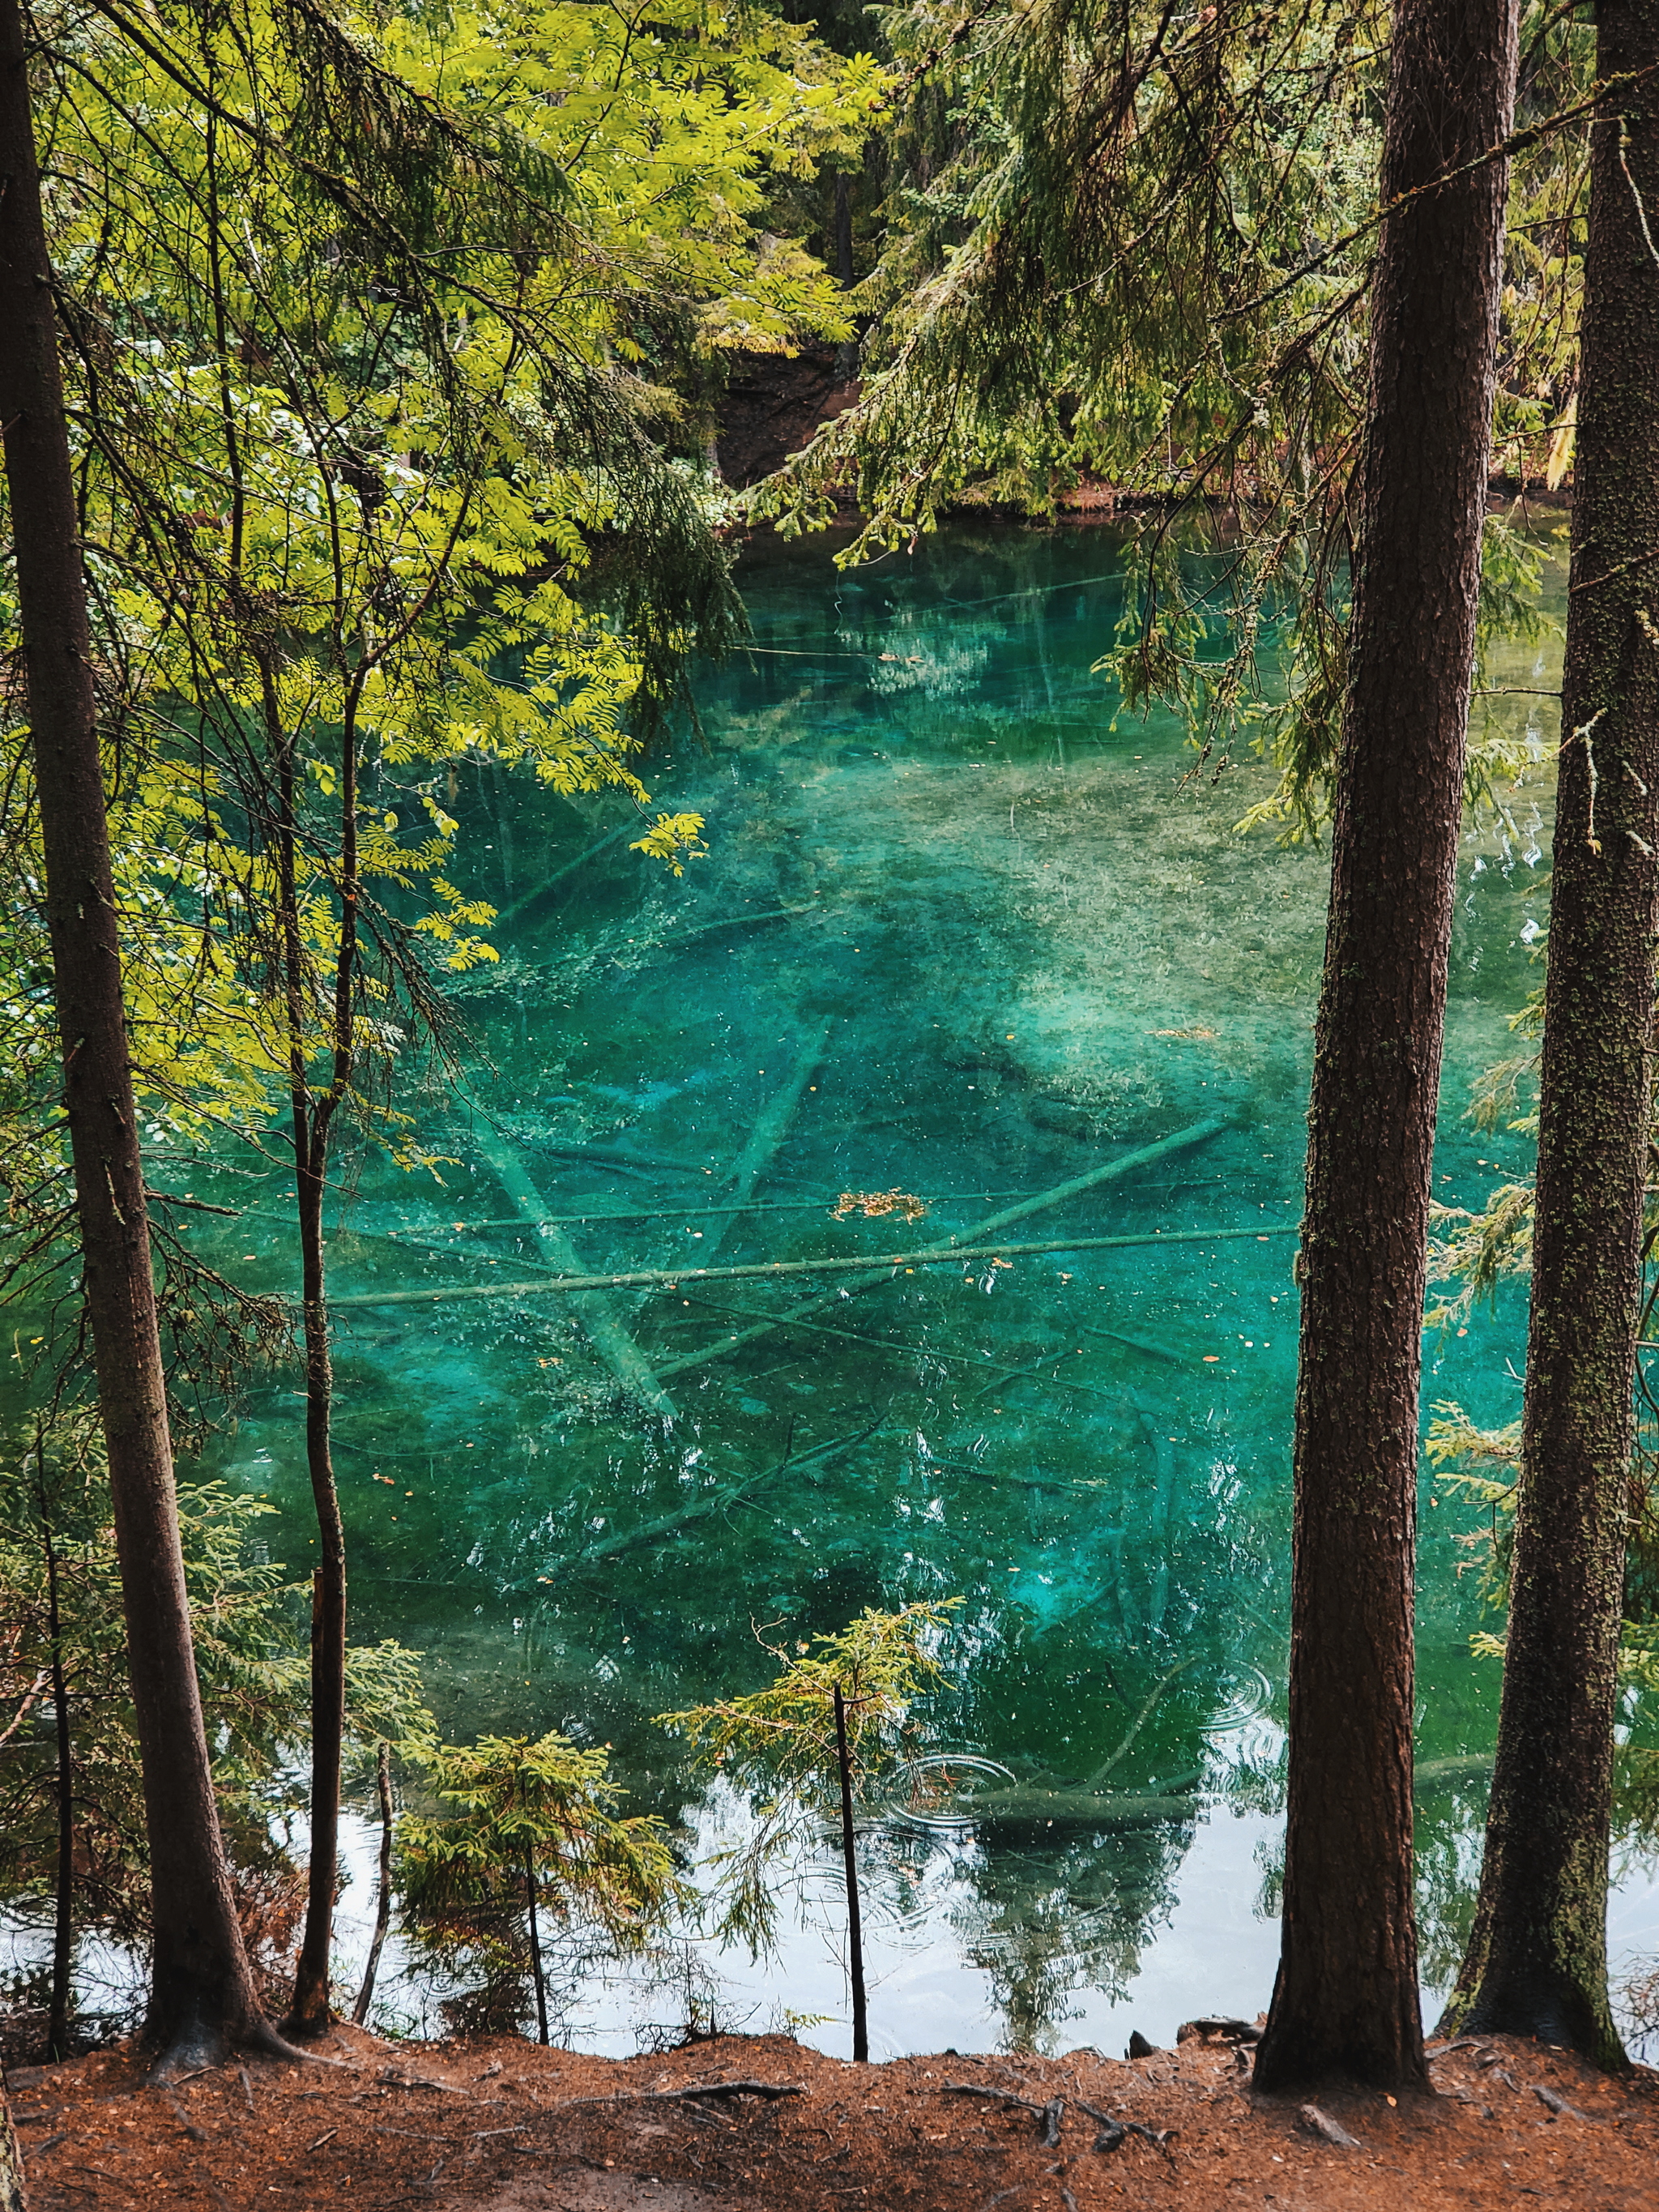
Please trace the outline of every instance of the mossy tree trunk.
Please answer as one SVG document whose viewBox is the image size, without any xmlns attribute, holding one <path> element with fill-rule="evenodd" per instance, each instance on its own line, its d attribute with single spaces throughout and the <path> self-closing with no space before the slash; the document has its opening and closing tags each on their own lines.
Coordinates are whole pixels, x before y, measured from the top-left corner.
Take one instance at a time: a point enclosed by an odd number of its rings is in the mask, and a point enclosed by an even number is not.
<svg viewBox="0 0 1659 2212">
<path fill-rule="evenodd" d="M 129 1042 L 81 544 L 58 354 L 53 287 L 34 145 L 24 25 L 16 0 L 0 1 L 0 403 L 53 973 L 88 1314 L 107 1456 L 143 1785 L 152 1899 L 153 1954 L 148 2032 L 173 2059 L 216 2053 L 227 2033 L 268 2038 L 250 1974 L 223 1852 L 195 1667 L 181 1552 Z"/>
<path fill-rule="evenodd" d="M 1413 1887 L 1413 1587 L 1421 1333 L 1431 1167 L 1494 386 L 1506 164 L 1480 159 L 1505 138 L 1512 116 L 1517 45 L 1514 0 L 1403 0 L 1395 15 L 1381 189 L 1384 206 L 1414 194 L 1383 221 L 1374 279 L 1367 423 L 1357 483 L 1354 601 L 1333 826 L 1331 907 L 1317 1024 L 1302 1261 L 1303 1318 L 1297 1407 L 1288 1805 L 1281 1963 L 1255 2079 L 1268 2090 L 1344 2076 L 1391 2088 L 1424 2082 Z"/>
<path fill-rule="evenodd" d="M 1561 750 L 1547 960 L 1530 1324 L 1507 1656 L 1481 1886 L 1472 1939 L 1446 2019 L 1462 2029 L 1540 2036 L 1612 2067 L 1625 2060 L 1607 1996 L 1606 1921 L 1616 1674 L 1632 1441 L 1632 1398 L 1651 1086 L 1656 927 L 1659 921 L 1659 0 L 1603 0 L 1597 12 L 1597 79 L 1614 84 L 1593 126 Z"/>
</svg>

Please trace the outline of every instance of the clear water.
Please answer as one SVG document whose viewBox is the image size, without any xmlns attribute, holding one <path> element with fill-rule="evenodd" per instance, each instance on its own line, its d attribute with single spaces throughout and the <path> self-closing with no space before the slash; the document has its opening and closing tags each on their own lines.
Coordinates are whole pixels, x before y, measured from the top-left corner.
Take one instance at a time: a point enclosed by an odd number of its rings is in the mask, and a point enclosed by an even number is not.
<svg viewBox="0 0 1659 2212">
<path fill-rule="evenodd" d="M 443 1182 L 353 1162 L 331 1244 L 341 1324 L 337 1460 L 351 1545 L 354 1634 L 418 1646 L 447 1730 L 569 1733 L 609 1745 L 635 1802 L 713 1835 L 739 1820 L 649 1716 L 764 1680 L 775 1664 L 760 1646 L 842 1626 L 863 1607 L 963 1596 L 933 1737 L 1072 1806 L 940 1825 L 872 1816 L 866 1839 L 877 2051 L 1120 2041 L 1130 2021 L 1162 2041 L 1194 2009 L 1258 2009 L 1271 1988 L 1289 1553 L 1288 1443 L 1297 1320 L 1291 1266 L 1327 875 L 1323 854 L 1232 834 L 1269 772 L 1252 763 L 1195 783 L 1170 720 L 1125 721 L 1091 668 L 1118 615 L 1115 542 L 1103 531 L 1042 533 L 958 529 L 873 569 L 838 575 L 824 541 L 744 556 L 757 651 L 698 683 L 706 745 L 684 741 L 654 777 L 658 799 L 706 813 L 709 850 L 678 882 L 612 838 L 615 813 L 485 775 L 461 792 L 472 884 L 503 906 L 503 961 L 468 988 L 471 1097 L 435 1085 L 417 1108 Z M 1473 1204 L 1526 1147 L 1461 1119 L 1471 1078 L 1514 1047 L 1505 1024 L 1530 987 L 1547 840 L 1541 781 L 1465 841 L 1437 1189 Z M 585 1267 L 623 1273 L 1006 1242 L 971 1261 L 609 1291 L 609 1322 L 668 1376 L 672 1422 L 630 1406 L 565 1297 L 525 1287 L 560 1259 L 531 1226 L 538 1198 Z M 1467 1656 L 1479 1604 L 1455 1540 L 1473 1512 L 1425 1486 L 1420 1759 L 1448 1762 L 1490 1747 L 1497 1674 Z M 828 1861 L 805 1869 L 781 1961 L 720 1960 L 726 2019 L 836 2014 L 811 2039 L 847 2047 Z M 1483 1785 L 1478 1766 L 1441 1774 L 1423 1799 L 1426 1978 L 1444 1981 L 1467 1915 Z M 1427 1389 L 1494 1422 L 1518 1410 L 1519 1299 L 1427 1343 Z M 220 1466 L 283 1505 L 286 1552 L 301 1564 L 309 1512 L 291 1376 L 251 1402 Z M 284 1189 L 243 1161 L 224 1173 L 244 1274 L 293 1288 Z M 975 1223 L 1218 1116 L 1212 1134 L 981 1238 Z M 590 1982 L 568 2016 L 576 2037 L 620 2048 L 664 1994 Z M 581 1556 L 793 1455 L 806 1459 L 683 1529 Z M 898 1191 L 927 1211 L 836 1218 L 839 1194 Z M 1551 650 L 1516 647 L 1498 680 L 1548 684 Z M 516 1200 L 485 1158 L 506 1148 L 529 1183 Z M 1504 702 L 1550 740 L 1542 701 Z"/>
</svg>

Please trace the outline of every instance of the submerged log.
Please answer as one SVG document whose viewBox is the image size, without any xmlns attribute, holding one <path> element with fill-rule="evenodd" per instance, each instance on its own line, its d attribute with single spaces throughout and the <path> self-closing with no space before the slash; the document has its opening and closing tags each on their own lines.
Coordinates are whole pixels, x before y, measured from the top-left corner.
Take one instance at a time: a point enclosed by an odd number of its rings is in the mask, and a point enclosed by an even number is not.
<svg viewBox="0 0 1659 2212">
<path fill-rule="evenodd" d="M 554 1158 L 571 1159 L 606 1170 L 645 1174 L 672 1173 L 689 1176 L 704 1173 L 707 1164 L 635 1152 L 619 1146 L 561 1142 L 549 1139 L 541 1141 L 538 1148 Z"/>
<path fill-rule="evenodd" d="M 1231 1116 L 1218 1114 L 1194 1125 L 999 1212 L 975 1224 L 968 1233 L 979 1239 L 1089 1190 L 1117 1179 L 1145 1165 L 1199 1145 L 1232 1125 Z"/>
<path fill-rule="evenodd" d="M 822 1061 L 832 1024 L 825 1020 L 811 1034 L 799 1051 L 785 1083 L 758 1115 L 742 1152 L 717 1186 L 728 1188 L 738 1206 L 747 1205 L 759 1180 L 770 1168 L 787 1136 L 802 1098 Z M 707 1239 L 706 1255 L 711 1257 L 720 1249 L 733 1222 L 729 1214 Z"/>
<path fill-rule="evenodd" d="M 631 819 L 612 828 L 592 845 L 540 881 L 534 888 L 496 916 L 496 927 L 510 924 L 523 918 L 568 878 L 629 833 L 643 828 Z"/>
<path fill-rule="evenodd" d="M 1458 1754 L 1417 1762 L 1413 1771 L 1413 1785 L 1416 1795 L 1471 1787 L 1490 1782 L 1493 1771 L 1494 1753 Z"/>
<path fill-rule="evenodd" d="M 600 1273 L 568 1273 L 532 1280 L 357 1294 L 330 1300 L 334 1309 L 380 1306 L 574 1292 L 590 1288 L 643 1288 L 743 1279 L 781 1279 L 812 1275 L 867 1276 L 900 1268 L 958 1264 L 963 1261 L 1219 1243 L 1245 1239 L 1265 1242 L 1300 1234 L 1299 1222 L 1268 1229 L 1194 1230 L 1096 1237 L 1060 1237 L 1037 1242 L 1007 1242 L 781 1261 L 759 1261 L 717 1267 L 623 1270 Z"/>
<path fill-rule="evenodd" d="M 799 1473 L 866 1439 L 882 1425 L 878 1419 L 863 1428 L 798 1454 L 787 1454 L 781 1461 L 735 1482 L 708 1492 L 669 1514 L 599 1540 L 550 1565 L 564 1569 L 592 1565 L 629 1550 L 653 1544 L 675 1535 L 698 1521 L 747 1500 L 753 1492 L 785 1472 Z M 507 1586 L 521 1591 L 535 1588 L 534 1581 Z"/>
<path fill-rule="evenodd" d="M 1047 1790 L 1026 1786 L 977 1794 L 963 1809 L 963 1825 L 1056 1826 L 1115 1828 L 1148 1826 L 1194 1820 L 1200 1808 L 1197 1795 L 1146 1795 L 1132 1793 L 1091 1793 L 1083 1790 Z"/>
<path fill-rule="evenodd" d="M 1099 1249 L 1133 1243 L 1210 1241 L 1200 1232 L 1178 1232 L 1170 1237 L 1073 1239 L 998 1247 L 944 1245 L 877 1257 L 765 1263 L 725 1268 L 700 1267 L 679 1271 L 638 1271 L 616 1282 L 665 1282 L 670 1288 L 692 1282 L 761 1276 L 937 1264 L 951 1260 Z M 1121 1177 L 1136 1169 L 1208 1139 L 1231 1124 L 1228 1116 L 1217 1115 L 988 1216 L 968 1233 L 976 1238 L 1060 1203 L 1079 1193 Z M 723 1341 L 665 1364 L 660 1373 L 673 1375 L 728 1355 L 732 1350 L 793 1322 L 803 1322 L 834 1303 L 840 1291 L 790 1310 L 773 1321 L 756 1320 L 747 1329 L 730 1334 Z M 790 1113 L 822 1052 L 823 1037 L 820 1037 L 816 1055 L 809 1048 L 776 1105 L 787 1100 Z M 1264 1237 L 1288 1233 L 1285 1229 L 1266 1232 L 1253 1230 L 1214 1232 L 1218 1237 Z M 1066 1387 L 1098 1395 L 1092 1385 L 1066 1382 Z M 757 1143 L 753 1135 L 744 1160 Z M 848 1285 L 848 1294 L 864 1285 Z M 744 1163 L 734 1172 L 742 1176 Z"/>
<path fill-rule="evenodd" d="M 1143 1794 L 1092 1790 L 1086 1787 L 1054 1790 L 1020 1785 L 977 1794 L 962 1807 L 963 1824 L 1113 1828 L 1148 1826 L 1197 1818 L 1200 1802 L 1197 1790 Z M 1492 1759 L 1458 1758 L 1425 1761 L 1414 1770 L 1417 1791 L 1491 1775 Z M 1161 1682 L 1152 1701 L 1168 1686 Z"/>
<path fill-rule="evenodd" d="M 585 1287 L 572 1293 L 572 1308 L 597 1352 L 628 1393 L 654 1412 L 672 1419 L 676 1407 L 603 1289 Z M 520 1207 L 550 1264 L 568 1275 L 581 1273 L 580 1259 L 562 1227 L 546 1218 L 543 1199 L 513 1146 L 480 1115 L 475 1120 L 474 1141 L 506 1194 Z"/>
</svg>

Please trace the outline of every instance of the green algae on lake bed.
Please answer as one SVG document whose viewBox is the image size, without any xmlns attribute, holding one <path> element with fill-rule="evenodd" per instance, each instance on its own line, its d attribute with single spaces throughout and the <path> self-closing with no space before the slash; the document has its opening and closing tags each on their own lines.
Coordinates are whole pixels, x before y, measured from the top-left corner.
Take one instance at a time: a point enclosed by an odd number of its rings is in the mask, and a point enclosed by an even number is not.
<svg viewBox="0 0 1659 2212">
<path fill-rule="evenodd" d="M 634 1809 L 729 1820 L 649 1716 L 754 1686 L 775 1669 L 762 1644 L 841 1626 L 863 1607 L 963 1595 L 932 1741 L 1006 1771 L 1022 1818 L 921 1827 L 872 1811 L 866 1846 L 884 1983 L 872 2001 L 878 2049 L 1104 2035 L 1132 1987 L 1143 2025 L 1267 2001 L 1288 1586 L 1290 1427 L 1297 1322 L 1291 1264 L 1327 877 L 1322 854 L 1233 832 L 1273 773 L 1253 763 L 1198 777 L 1170 719 L 1122 720 L 1091 668 L 1120 613 L 1110 538 L 988 528 L 945 532 L 908 558 L 842 575 L 823 541 L 744 554 L 756 647 L 696 684 L 707 750 L 686 738 L 651 777 L 658 798 L 707 816 L 708 850 L 678 880 L 629 848 L 609 812 L 484 770 L 462 778 L 468 890 L 501 904 L 502 960 L 463 981 L 472 1040 L 465 1093 L 438 1081 L 410 1103 L 442 1182 L 362 1159 L 331 1224 L 340 1391 L 336 1454 L 350 1540 L 353 1633 L 422 1648 L 444 1728 L 607 1741 Z M 1464 842 L 1437 1192 L 1473 1204 L 1525 1148 L 1461 1119 L 1471 1079 L 1513 1048 L 1506 1022 L 1536 979 L 1528 949 L 1542 920 L 1543 785 L 1522 788 Z M 1476 1760 L 1490 1743 L 1497 1676 L 1467 1657 L 1478 1595 L 1458 1575 L 1451 1500 L 1423 1516 L 1421 1758 Z M 1425 1390 L 1494 1422 L 1517 1412 L 1522 1303 L 1513 1292 L 1425 1347 Z M 303 1560 L 308 1508 L 292 1378 L 256 1394 L 215 1468 L 280 1502 L 286 1555 Z M 258 1288 L 293 1286 L 282 1176 L 233 1161 L 208 1194 L 250 1209 L 234 1231 Z M 762 1996 L 839 2010 L 837 1972 L 803 1934 Z M 1425 1799 L 1425 1850 L 1455 1857 L 1479 1810 L 1478 1784 Z M 1226 1896 L 1226 1929 L 1168 1963 L 1199 1879 Z M 1086 1188 L 1093 1173 L 1200 1125 L 1205 1139 Z M 1070 1184 L 1005 1244 L 980 1231 Z M 1076 1799 L 1109 1767 L 1097 1828 Z M 1467 1880 L 1437 1906 L 1449 1926 L 1467 1906 Z"/>
</svg>

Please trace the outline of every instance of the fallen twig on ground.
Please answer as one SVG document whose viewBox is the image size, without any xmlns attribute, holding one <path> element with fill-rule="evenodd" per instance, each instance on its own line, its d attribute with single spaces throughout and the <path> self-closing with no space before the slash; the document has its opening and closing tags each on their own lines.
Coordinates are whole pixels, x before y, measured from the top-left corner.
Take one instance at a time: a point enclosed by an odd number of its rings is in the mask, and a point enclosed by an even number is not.
<svg viewBox="0 0 1659 2212">
<path fill-rule="evenodd" d="M 1307 2102 L 1298 2108 L 1298 2117 L 1304 2126 L 1335 2148 L 1361 2149 L 1364 2146 L 1338 2122 L 1316 2105 Z"/>
<path fill-rule="evenodd" d="M 1176 2046 L 1194 2037 L 1226 2041 L 1234 2044 L 1254 2044 L 1261 2040 L 1262 2030 L 1253 2023 L 1237 2018 L 1223 2016 L 1205 2016 L 1182 2024 L 1176 2030 Z"/>
<path fill-rule="evenodd" d="M 809 2094 L 805 2083 L 781 2084 L 746 2078 L 732 2081 L 701 2084 L 671 2089 L 625 2092 L 605 2096 L 569 2099 L 545 2110 L 563 2112 L 576 2109 L 647 2103 L 678 2103 L 687 2106 L 697 2118 L 713 2117 L 699 2111 L 702 2100 L 750 2096 L 769 2101 Z"/>
<path fill-rule="evenodd" d="M 1065 2107 L 1064 2099 L 1056 2098 L 1045 2103 L 1034 2100 L 1018 2094 L 981 2085 L 946 2081 L 943 2087 L 949 2094 L 975 2096 L 1027 2109 L 1036 2116 L 1038 2123 L 1038 2140 L 1046 2148 L 1058 2148 Z"/>
<path fill-rule="evenodd" d="M 1555 2118 L 1570 2117 L 1583 2121 L 1589 2118 L 1549 2087 L 1532 2082 L 1528 2087 L 1534 2095 Z"/>
<path fill-rule="evenodd" d="M 471 2098 L 474 2093 L 460 2085 L 437 2078 L 406 2074 L 391 2065 L 380 2069 L 376 2076 L 377 2081 L 396 2087 L 431 2089 Z"/>
<path fill-rule="evenodd" d="M 1118 2150 L 1128 2137 L 1135 2136 L 1164 2154 L 1173 2164 L 1173 2154 L 1170 2147 L 1179 2133 L 1176 2130 L 1152 2130 L 1139 2123 L 1124 2120 L 1076 2099 L 1078 2109 L 1100 2123 L 1100 2130 L 1091 2148 L 1096 2153 L 1109 2154 Z"/>
</svg>

